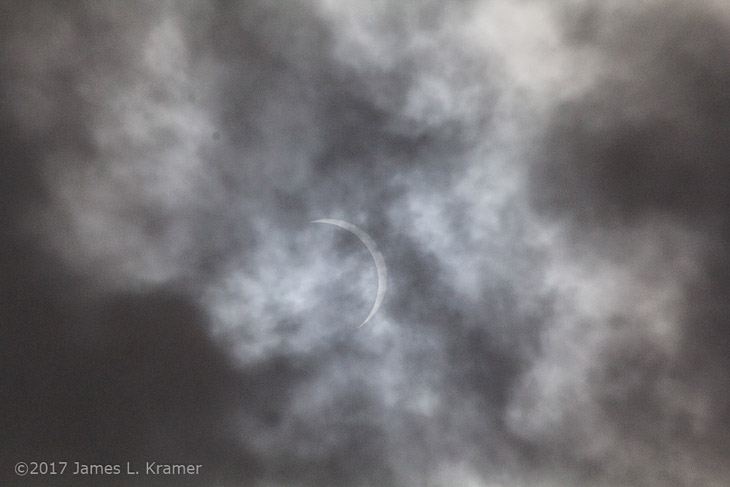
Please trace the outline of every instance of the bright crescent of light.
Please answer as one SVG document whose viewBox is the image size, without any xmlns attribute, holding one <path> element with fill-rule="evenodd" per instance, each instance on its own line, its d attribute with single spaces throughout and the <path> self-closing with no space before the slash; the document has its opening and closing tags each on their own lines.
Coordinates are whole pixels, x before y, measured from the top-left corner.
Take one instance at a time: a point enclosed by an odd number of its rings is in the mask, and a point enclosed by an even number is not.
<svg viewBox="0 0 730 487">
<path fill-rule="evenodd" d="M 367 323 L 375 314 L 378 310 L 384 298 L 387 282 L 387 268 L 383 256 L 378 249 L 374 240 L 363 230 L 355 225 L 345 221 L 333 219 L 317 219 L 309 223 L 323 223 L 337 226 L 349 231 L 359 238 L 365 245 L 374 259 L 378 278 L 378 286 L 376 300 L 369 314 L 360 326 L 361 327 Z"/>
</svg>

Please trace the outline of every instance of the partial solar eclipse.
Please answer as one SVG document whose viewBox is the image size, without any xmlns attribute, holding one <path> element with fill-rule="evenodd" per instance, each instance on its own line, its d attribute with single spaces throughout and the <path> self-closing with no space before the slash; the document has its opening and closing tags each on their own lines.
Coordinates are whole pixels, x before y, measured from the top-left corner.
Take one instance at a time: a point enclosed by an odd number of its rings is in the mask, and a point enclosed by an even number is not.
<svg viewBox="0 0 730 487">
<path fill-rule="evenodd" d="M 380 307 L 384 298 L 387 284 L 387 269 L 383 255 L 379 251 L 375 242 L 364 230 L 353 224 L 345 221 L 333 219 L 317 219 L 309 223 L 322 223 L 334 225 L 349 231 L 359 238 L 366 246 L 373 258 L 375 262 L 378 279 L 377 295 L 373 306 L 369 314 L 359 326 L 360 328 L 364 325 L 373 317 Z"/>
</svg>

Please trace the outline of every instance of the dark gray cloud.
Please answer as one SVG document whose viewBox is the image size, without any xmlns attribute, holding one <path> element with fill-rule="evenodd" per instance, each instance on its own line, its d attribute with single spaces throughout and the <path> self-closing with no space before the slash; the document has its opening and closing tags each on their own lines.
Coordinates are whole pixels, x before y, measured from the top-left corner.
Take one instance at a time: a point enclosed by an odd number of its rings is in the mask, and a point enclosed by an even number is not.
<svg viewBox="0 0 730 487">
<path fill-rule="evenodd" d="M 594 8 L 569 21 L 568 41 L 600 50 L 610 67 L 584 95 L 558 105 L 540 146 L 531 178 L 532 201 L 540 214 L 567 225 L 575 251 L 590 255 L 587 259 L 618 267 L 634 267 L 625 277 L 649 282 L 651 288 L 674 288 L 664 308 L 675 327 L 672 336 L 638 338 L 647 327 L 630 300 L 608 318 L 615 342 L 604 349 L 590 388 L 595 407 L 609 431 L 601 431 L 610 446 L 598 456 L 587 456 L 572 445 L 566 445 L 572 458 L 577 451 L 592 477 L 659 485 L 721 484 L 728 475 L 723 465 L 730 450 L 723 431 L 727 426 L 727 401 L 721 397 L 727 381 L 716 371 L 727 366 L 726 258 L 727 226 L 727 190 L 722 182 L 728 169 L 724 155 L 727 151 L 727 67 L 720 61 L 730 49 L 726 9 L 716 6 L 690 6 L 671 2 L 633 12 Z M 572 428 L 585 426 L 579 420 Z M 615 471 L 605 471 L 613 463 Z"/>
<path fill-rule="evenodd" d="M 397 5 L 322 1 L 313 3 L 227 2 L 62 4 L 6 1 L 2 7 L 2 162 L 1 285 L 2 445 L 0 478 L 9 485 L 545 486 L 724 485 L 728 482 L 728 346 L 728 237 L 726 173 L 730 11 L 720 3 L 539 1 L 405 2 Z M 182 462 L 204 464 L 198 477 L 14 477 L 14 462 L 52 459 L 93 463 Z M 390 273 L 384 306 L 367 326 L 357 329 L 375 297 L 375 271 L 366 250 L 355 237 L 337 229 L 306 223 L 317 218 L 343 218 L 368 230 L 384 254 Z"/>
</svg>

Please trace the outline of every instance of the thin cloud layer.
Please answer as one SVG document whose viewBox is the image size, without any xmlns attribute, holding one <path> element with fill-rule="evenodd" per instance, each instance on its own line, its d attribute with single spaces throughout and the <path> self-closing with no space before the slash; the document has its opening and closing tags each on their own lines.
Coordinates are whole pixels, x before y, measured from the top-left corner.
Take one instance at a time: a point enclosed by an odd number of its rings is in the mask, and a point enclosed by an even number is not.
<svg viewBox="0 0 730 487">
<path fill-rule="evenodd" d="M 106 2 L 62 8 L 46 2 L 6 2 L 2 8 L 2 182 L 0 352 L 3 373 L 1 476 L 8 485 L 561 486 L 727 485 L 730 456 L 728 402 L 728 233 L 726 177 L 730 12 L 722 3 L 537 1 L 404 2 L 396 5 L 356 1 L 126 4 Z M 201 476 L 15 477 L 13 464 L 39 460 L 122 464 L 148 461 L 203 464 Z M 358 328 L 372 305 L 378 279 L 369 252 L 356 237 L 339 229 L 307 224 L 318 217 L 351 221 L 372 235 L 388 264 L 388 290 L 382 308 L 365 327 Z"/>
</svg>

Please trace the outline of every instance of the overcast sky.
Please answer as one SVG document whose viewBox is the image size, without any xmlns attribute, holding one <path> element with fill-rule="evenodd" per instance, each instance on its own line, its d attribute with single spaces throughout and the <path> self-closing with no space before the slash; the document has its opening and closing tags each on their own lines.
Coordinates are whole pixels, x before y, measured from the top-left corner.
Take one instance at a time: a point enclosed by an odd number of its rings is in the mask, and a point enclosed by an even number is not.
<svg viewBox="0 0 730 487">
<path fill-rule="evenodd" d="M 378 487 L 716 487 L 730 485 L 730 8 L 722 0 L 490 0 L 385 2 L 376 0 L 71 2 L 5 0 L 0 3 L 0 438 L 0 484 L 13 486 Z M 15 476 L 13 464 L 45 460 L 100 464 L 189 463 L 203 465 L 198 476 Z M 381 309 L 363 328 L 377 291 L 376 268 L 363 242 L 339 227 L 308 223 L 321 218 L 343 219 L 362 228 L 376 241 L 388 267 L 388 289 Z"/>
</svg>

